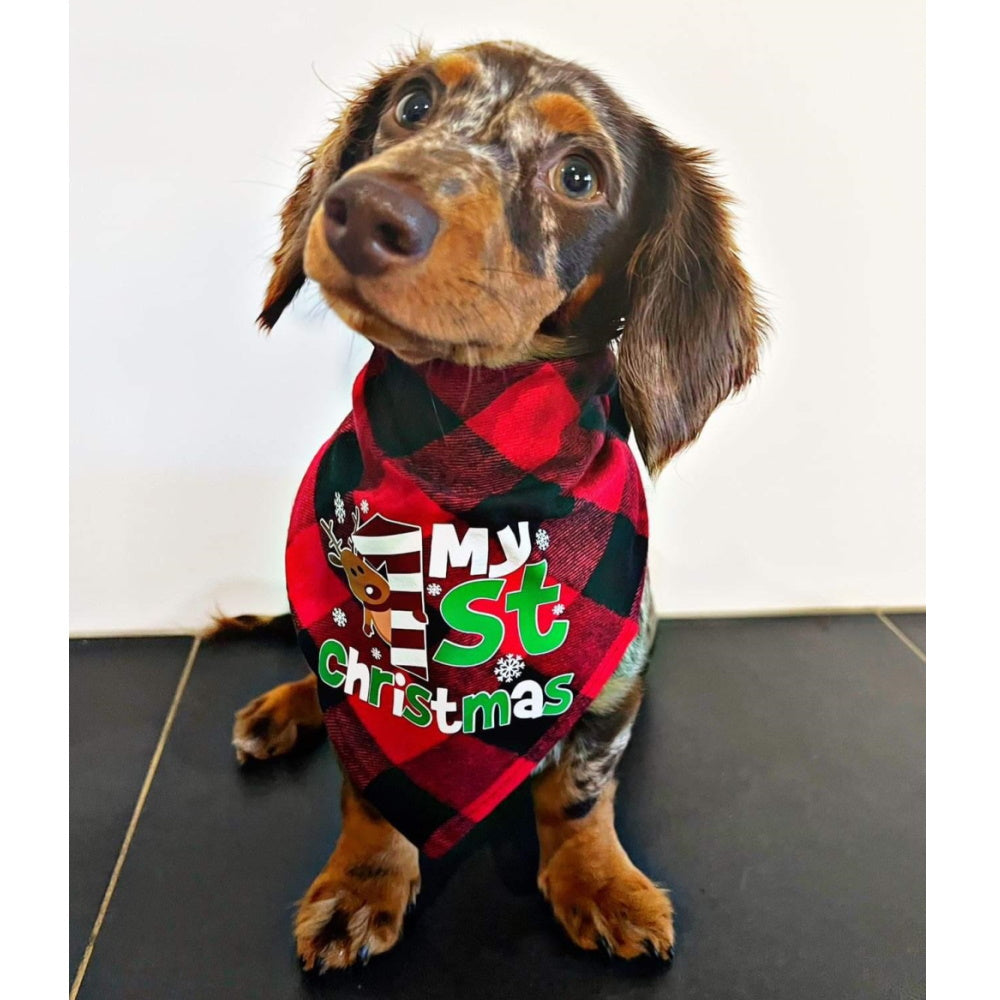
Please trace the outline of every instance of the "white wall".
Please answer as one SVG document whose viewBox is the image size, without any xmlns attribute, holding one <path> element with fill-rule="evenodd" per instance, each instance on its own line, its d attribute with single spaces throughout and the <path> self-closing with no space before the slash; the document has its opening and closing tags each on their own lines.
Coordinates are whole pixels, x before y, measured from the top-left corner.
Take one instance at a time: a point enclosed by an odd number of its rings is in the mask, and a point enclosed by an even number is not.
<svg viewBox="0 0 1000 1000">
<path fill-rule="evenodd" d="M 679 140 L 718 149 L 721 174 L 740 199 L 740 237 L 749 269 L 766 291 L 776 330 L 755 387 L 717 413 L 695 447 L 668 466 L 655 491 L 652 563 L 661 611 L 687 613 L 923 604 L 923 12 L 913 0 L 754 0 L 579 1 L 553 6 L 514 0 L 473 11 L 445 0 L 318 3 L 257 0 L 77 1 L 71 9 L 71 629 L 80 632 L 181 628 L 201 624 L 216 605 L 229 612 L 281 609 L 284 532 L 292 495 L 310 457 L 347 411 L 349 386 L 368 350 L 306 292 L 268 339 L 253 328 L 276 235 L 275 214 L 295 175 L 299 152 L 320 136 L 337 102 L 316 76 L 343 94 L 393 48 L 421 35 L 440 49 L 477 38 L 514 37 L 593 66 Z"/>
</svg>

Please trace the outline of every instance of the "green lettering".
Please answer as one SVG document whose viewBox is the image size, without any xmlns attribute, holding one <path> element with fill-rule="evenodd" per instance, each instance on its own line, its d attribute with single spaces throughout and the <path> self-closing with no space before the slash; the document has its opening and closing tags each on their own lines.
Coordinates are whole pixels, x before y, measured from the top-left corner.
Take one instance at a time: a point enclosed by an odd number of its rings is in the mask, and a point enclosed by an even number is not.
<svg viewBox="0 0 1000 1000">
<path fill-rule="evenodd" d="M 538 610 L 541 605 L 557 603 L 561 589 L 559 585 L 544 586 L 547 570 L 547 559 L 535 563 L 529 563 L 525 567 L 520 589 L 507 595 L 506 610 L 517 612 L 517 620 L 520 639 L 526 653 L 530 656 L 544 655 L 558 649 L 566 639 L 570 622 L 563 620 L 555 620 L 545 634 L 540 631 L 538 623 Z"/>
<path fill-rule="evenodd" d="M 320 649 L 318 659 L 318 676 L 326 684 L 332 687 L 339 687 L 344 681 L 346 676 L 342 671 L 330 669 L 329 662 L 332 657 L 341 666 L 346 665 L 347 659 L 346 651 L 342 643 L 334 639 L 326 639 Z"/>
<path fill-rule="evenodd" d="M 409 683 L 405 689 L 406 705 L 401 716 L 419 727 L 425 727 L 429 725 L 432 719 L 431 711 L 427 702 L 432 697 L 432 692 L 418 683 Z"/>
<path fill-rule="evenodd" d="M 496 725 L 507 725 L 510 720 L 510 698 L 506 689 L 500 689 L 493 692 L 478 692 L 474 694 L 465 696 L 462 701 L 463 720 L 462 725 L 462 733 L 473 733 L 475 729 L 475 718 L 476 712 L 481 710 L 483 714 L 482 730 L 492 729 Z M 496 721 L 499 714 L 499 722 Z"/>
<path fill-rule="evenodd" d="M 458 632 L 478 636 L 480 640 L 475 646 L 460 645 L 447 639 L 442 641 L 434 655 L 434 659 L 443 664 L 456 667 L 473 667 L 486 662 L 496 655 L 503 641 L 504 635 L 503 621 L 495 615 L 471 609 L 472 602 L 480 599 L 495 600 L 499 598 L 505 582 L 499 579 L 470 580 L 455 587 L 446 594 L 440 605 L 440 613 L 448 626 Z"/>
<path fill-rule="evenodd" d="M 384 685 L 392 683 L 394 678 L 394 672 L 390 670 L 385 670 L 373 665 L 370 669 L 370 691 L 367 699 L 368 703 L 375 707 L 380 707 L 381 690 Z"/>
<path fill-rule="evenodd" d="M 573 692 L 566 687 L 573 681 L 574 673 L 566 673 L 550 678 L 545 684 L 544 691 L 547 698 L 556 699 L 552 702 L 547 702 L 543 710 L 543 714 L 548 716 L 559 715 L 567 711 L 573 702 Z"/>
</svg>

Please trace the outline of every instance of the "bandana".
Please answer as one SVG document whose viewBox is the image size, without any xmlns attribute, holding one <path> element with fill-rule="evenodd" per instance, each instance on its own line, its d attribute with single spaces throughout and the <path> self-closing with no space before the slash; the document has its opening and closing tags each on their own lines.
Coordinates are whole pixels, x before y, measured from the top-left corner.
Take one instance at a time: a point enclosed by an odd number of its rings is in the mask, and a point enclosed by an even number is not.
<svg viewBox="0 0 1000 1000">
<path fill-rule="evenodd" d="M 620 402 L 611 351 L 571 359 L 526 363 L 494 371 L 437 361 L 410 367 L 379 347 L 353 386 L 353 411 L 315 457 L 301 483 L 292 514 L 286 553 L 287 587 L 300 644 L 317 678 L 327 731 L 350 780 L 392 825 L 432 857 L 444 854 L 516 788 L 575 723 L 611 676 L 638 630 L 648 537 L 644 492 Z"/>
</svg>

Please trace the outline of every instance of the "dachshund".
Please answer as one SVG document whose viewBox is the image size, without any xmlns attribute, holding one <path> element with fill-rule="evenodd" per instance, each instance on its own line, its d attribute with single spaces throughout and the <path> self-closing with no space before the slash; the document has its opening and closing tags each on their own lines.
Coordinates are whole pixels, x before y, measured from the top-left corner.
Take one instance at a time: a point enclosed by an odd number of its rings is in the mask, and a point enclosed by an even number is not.
<svg viewBox="0 0 1000 1000">
<path fill-rule="evenodd" d="M 438 56 L 422 48 L 383 71 L 349 102 L 332 131 L 310 155 L 281 213 L 281 239 L 258 323 L 269 331 L 306 281 L 315 280 L 329 306 L 348 326 L 407 366 L 440 360 L 472 369 L 500 369 L 536 360 L 573 358 L 614 346 L 620 401 L 645 464 L 653 475 L 697 436 L 715 407 L 754 376 L 767 322 L 734 243 L 726 193 L 711 175 L 707 153 L 677 144 L 631 108 L 594 72 L 516 42 L 479 43 Z M 585 950 L 601 947 L 626 960 L 645 954 L 669 960 L 674 952 L 673 910 L 667 893 L 631 863 L 614 830 L 615 773 L 639 708 L 655 619 L 648 599 L 643 605 L 640 630 L 599 695 L 530 778 L 540 852 L 538 885 L 570 939 Z M 300 902 L 293 926 L 298 953 L 306 969 L 344 968 L 394 947 L 420 886 L 419 852 L 344 775 L 342 833 L 328 862 Z M 315 675 L 269 690 L 237 713 L 232 740 L 240 760 L 281 755 L 324 724 Z M 353 567 L 380 588 L 385 579 L 332 537 L 331 565 Z M 268 624 L 245 616 L 221 621 L 220 629 Z"/>
</svg>

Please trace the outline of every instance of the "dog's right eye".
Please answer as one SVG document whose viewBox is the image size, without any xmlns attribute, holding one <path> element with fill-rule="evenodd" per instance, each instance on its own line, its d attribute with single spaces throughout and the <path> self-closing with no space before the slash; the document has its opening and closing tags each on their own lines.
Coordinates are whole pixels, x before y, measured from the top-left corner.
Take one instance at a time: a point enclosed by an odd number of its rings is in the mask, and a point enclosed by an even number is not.
<svg viewBox="0 0 1000 1000">
<path fill-rule="evenodd" d="M 432 108 L 433 101 L 430 92 L 424 87 L 419 87 L 408 92 L 397 103 L 395 115 L 397 122 L 405 128 L 413 129 L 420 125 L 428 116 Z"/>
<path fill-rule="evenodd" d="M 560 193 L 574 200 L 584 201 L 594 199 L 601 193 L 599 174 L 596 168 L 587 157 L 578 154 L 574 154 L 567 157 L 553 168 L 550 180 L 551 185 Z"/>
</svg>

